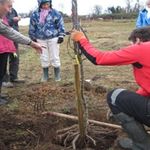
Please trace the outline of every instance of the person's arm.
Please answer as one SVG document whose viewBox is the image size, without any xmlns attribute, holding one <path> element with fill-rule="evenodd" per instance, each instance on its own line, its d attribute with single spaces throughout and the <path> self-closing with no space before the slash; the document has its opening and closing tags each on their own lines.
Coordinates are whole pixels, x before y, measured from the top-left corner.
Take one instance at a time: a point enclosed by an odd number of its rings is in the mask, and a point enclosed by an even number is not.
<svg viewBox="0 0 150 150">
<path fill-rule="evenodd" d="M 36 29 L 35 25 L 36 27 L 36 20 L 35 22 L 33 15 L 35 14 L 32 14 L 30 19 L 29 32 L 28 33 L 30 38 L 34 41 L 36 41 L 36 36 L 35 35 Z"/>
<path fill-rule="evenodd" d="M 20 20 L 21 19 L 20 16 L 19 17 L 15 9 L 13 7 L 11 11 L 12 12 L 10 12 L 6 15 L 8 22 L 9 26 L 13 27 L 14 28 L 18 31 L 18 23 Z"/>
<path fill-rule="evenodd" d="M 13 25 L 13 19 L 14 18 L 10 17 L 9 13 L 6 17 L 7 17 L 8 23 L 12 28 Z"/>
<path fill-rule="evenodd" d="M 6 25 L 1 22 L 0 23 L 0 34 L 1 34 L 6 37 L 14 41 L 15 42 L 22 44 L 29 45 L 31 43 L 31 39 L 14 30 L 14 29 Z"/>
<path fill-rule="evenodd" d="M 142 27 L 142 13 L 140 12 L 137 19 L 136 24 L 137 29 L 138 28 Z"/>
<path fill-rule="evenodd" d="M 41 45 L 33 41 L 29 38 L 16 31 L 12 28 L 4 24 L 0 21 L 0 34 L 1 34 L 6 37 L 10 39 L 15 42 L 22 44 L 29 45 L 34 48 L 35 48 L 38 53 L 41 53 L 42 51 L 42 49 Z"/>
<path fill-rule="evenodd" d="M 13 8 L 12 9 L 10 13 L 9 11 L 7 15 L 6 15 L 8 22 L 9 26 L 11 26 L 12 27 L 14 22 L 13 21 L 14 14 L 11 13 L 14 13 Z"/>
<path fill-rule="evenodd" d="M 76 31 L 74 32 L 73 32 L 71 36 L 74 41 L 79 42 L 80 48 L 83 53 L 93 64 L 98 65 L 125 65 L 134 63 L 139 61 L 140 60 L 140 56 L 139 52 L 140 47 L 139 45 L 135 45 L 131 46 L 118 50 L 104 52 L 100 50 L 95 48 L 86 38 L 82 32 Z"/>
<path fill-rule="evenodd" d="M 131 64 L 137 62 L 138 62 L 139 58 L 138 53 L 138 46 L 131 46 L 118 50 L 104 52 L 93 47 L 89 42 L 87 39 L 83 39 L 78 43 L 80 43 L 80 47 L 85 56 L 94 64 L 97 65 L 124 65 Z"/>
<path fill-rule="evenodd" d="M 58 12 L 56 13 L 57 17 L 56 23 L 58 32 L 59 33 L 58 38 L 58 39 L 57 43 L 60 44 L 64 41 L 65 32 L 64 21 L 62 15 Z"/>
<path fill-rule="evenodd" d="M 59 13 L 58 15 L 57 26 L 59 34 L 59 37 L 64 37 L 65 36 L 65 32 L 64 21 L 62 15 Z"/>
</svg>

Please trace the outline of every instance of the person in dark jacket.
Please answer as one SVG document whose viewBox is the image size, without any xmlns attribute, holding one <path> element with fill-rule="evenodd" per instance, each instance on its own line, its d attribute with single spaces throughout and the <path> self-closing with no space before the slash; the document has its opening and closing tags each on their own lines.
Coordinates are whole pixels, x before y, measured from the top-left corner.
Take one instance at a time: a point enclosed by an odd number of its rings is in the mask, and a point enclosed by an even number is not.
<svg viewBox="0 0 150 150">
<path fill-rule="evenodd" d="M 18 43 L 14 42 L 14 44 L 16 48 L 16 52 L 14 53 L 9 54 L 9 71 L 7 71 L 7 72 L 3 79 L 3 83 L 2 83 L 4 87 L 13 87 L 13 82 L 18 82 L 16 83 L 23 82 L 24 82 L 24 80 L 20 80 L 18 79 L 19 63 L 19 56 Z M 9 26 L 16 30 L 17 31 L 19 31 L 19 27 L 18 23 L 21 19 L 20 15 L 19 17 L 16 10 L 12 7 L 10 11 L 10 12 L 7 13 L 6 17 L 8 21 Z"/>
<path fill-rule="evenodd" d="M 107 101 L 115 119 L 120 122 L 123 128 L 126 132 L 130 138 L 124 138 L 119 141 L 120 145 L 124 148 L 135 150 L 150 150 L 150 137 L 144 128 L 143 124 L 150 127 L 150 57 L 150 27 L 144 27 L 140 28 L 134 30 L 131 34 L 129 38 L 133 44 L 130 46 L 122 48 L 118 50 L 109 51 L 109 52 L 96 49 L 92 44 L 88 41 L 83 33 L 78 31 L 73 31 L 71 35 L 73 40 L 79 43 L 79 46 L 82 52 L 93 64 L 98 65 L 110 66 L 127 65 L 132 65 L 133 69 L 134 77 L 136 82 L 140 87 L 135 93 L 125 89 L 115 89 L 109 92 L 107 96 Z"/>
</svg>

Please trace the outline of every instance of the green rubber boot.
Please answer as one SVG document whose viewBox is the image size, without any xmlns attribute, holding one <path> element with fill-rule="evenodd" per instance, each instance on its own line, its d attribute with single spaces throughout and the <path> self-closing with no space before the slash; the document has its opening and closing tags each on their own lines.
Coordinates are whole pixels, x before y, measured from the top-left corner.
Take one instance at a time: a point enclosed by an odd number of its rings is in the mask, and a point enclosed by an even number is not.
<svg viewBox="0 0 150 150">
<path fill-rule="evenodd" d="M 60 67 L 55 68 L 54 66 L 54 69 L 55 81 L 61 81 L 60 72 Z"/>
<path fill-rule="evenodd" d="M 42 77 L 41 82 L 47 82 L 49 78 L 48 69 L 49 68 L 43 68 L 43 73 Z"/>
</svg>

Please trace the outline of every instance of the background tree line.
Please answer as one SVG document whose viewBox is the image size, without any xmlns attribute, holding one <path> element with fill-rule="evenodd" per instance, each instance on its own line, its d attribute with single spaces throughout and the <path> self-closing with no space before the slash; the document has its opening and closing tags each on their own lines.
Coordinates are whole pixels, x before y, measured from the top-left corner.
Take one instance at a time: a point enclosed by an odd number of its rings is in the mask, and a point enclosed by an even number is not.
<svg viewBox="0 0 150 150">
<path fill-rule="evenodd" d="M 144 8 L 143 4 L 139 2 L 141 1 L 140 0 L 136 0 L 135 4 L 134 2 L 133 4 L 133 0 L 125 0 L 126 4 L 124 7 L 119 6 L 113 7 L 115 6 L 109 7 L 105 10 L 102 9 L 104 8 L 100 5 L 95 5 L 91 11 L 90 13 L 89 11 L 89 15 L 83 16 L 83 17 L 95 19 L 99 18 L 108 19 L 129 19 L 136 18 L 138 14 L 139 11 L 143 8 Z M 30 17 L 30 16 L 33 11 L 32 9 L 29 13 L 20 13 L 19 15 L 23 18 Z M 61 12 L 65 19 L 69 19 L 71 17 L 69 16 L 68 15 Z"/>
<path fill-rule="evenodd" d="M 119 6 L 115 7 L 114 6 L 110 7 L 108 7 L 104 12 L 102 6 L 100 5 L 95 5 L 93 9 L 92 14 L 91 13 L 90 17 L 95 18 L 111 19 L 129 19 L 136 18 L 140 10 L 144 8 L 143 4 L 139 2 L 141 1 L 140 0 L 136 0 L 136 1 L 133 5 L 133 0 L 125 0 L 126 4 L 124 7 Z"/>
</svg>

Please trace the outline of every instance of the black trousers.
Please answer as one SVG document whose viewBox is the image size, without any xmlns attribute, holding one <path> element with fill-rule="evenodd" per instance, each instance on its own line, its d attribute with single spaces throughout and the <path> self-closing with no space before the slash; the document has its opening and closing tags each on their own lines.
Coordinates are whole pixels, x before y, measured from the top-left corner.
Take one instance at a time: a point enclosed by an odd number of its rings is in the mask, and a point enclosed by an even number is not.
<svg viewBox="0 0 150 150">
<path fill-rule="evenodd" d="M 116 90 L 114 90 L 109 93 L 108 93 L 107 97 L 107 101 L 110 108 L 113 114 L 117 114 L 121 112 L 126 113 L 126 114 L 135 118 L 135 120 L 139 121 L 139 122 L 148 126 L 150 126 L 150 98 L 142 96 L 133 92 L 126 90 L 121 91 L 117 96 L 114 95 L 114 91 Z M 114 100 L 115 97 L 115 102 Z"/>
<path fill-rule="evenodd" d="M 7 63 L 8 57 L 10 53 L 2 53 L 4 54 L 0 54 L 0 91 L 1 89 L 3 78 L 6 73 L 7 67 Z"/>
<path fill-rule="evenodd" d="M 17 57 L 14 57 L 13 53 L 10 53 L 9 58 L 9 71 L 10 72 L 6 71 L 5 77 L 4 75 L 3 82 L 5 82 L 12 81 L 18 78 L 19 63 L 19 56 L 18 45 L 19 44 L 15 43 L 14 44 L 16 48 Z"/>
</svg>

